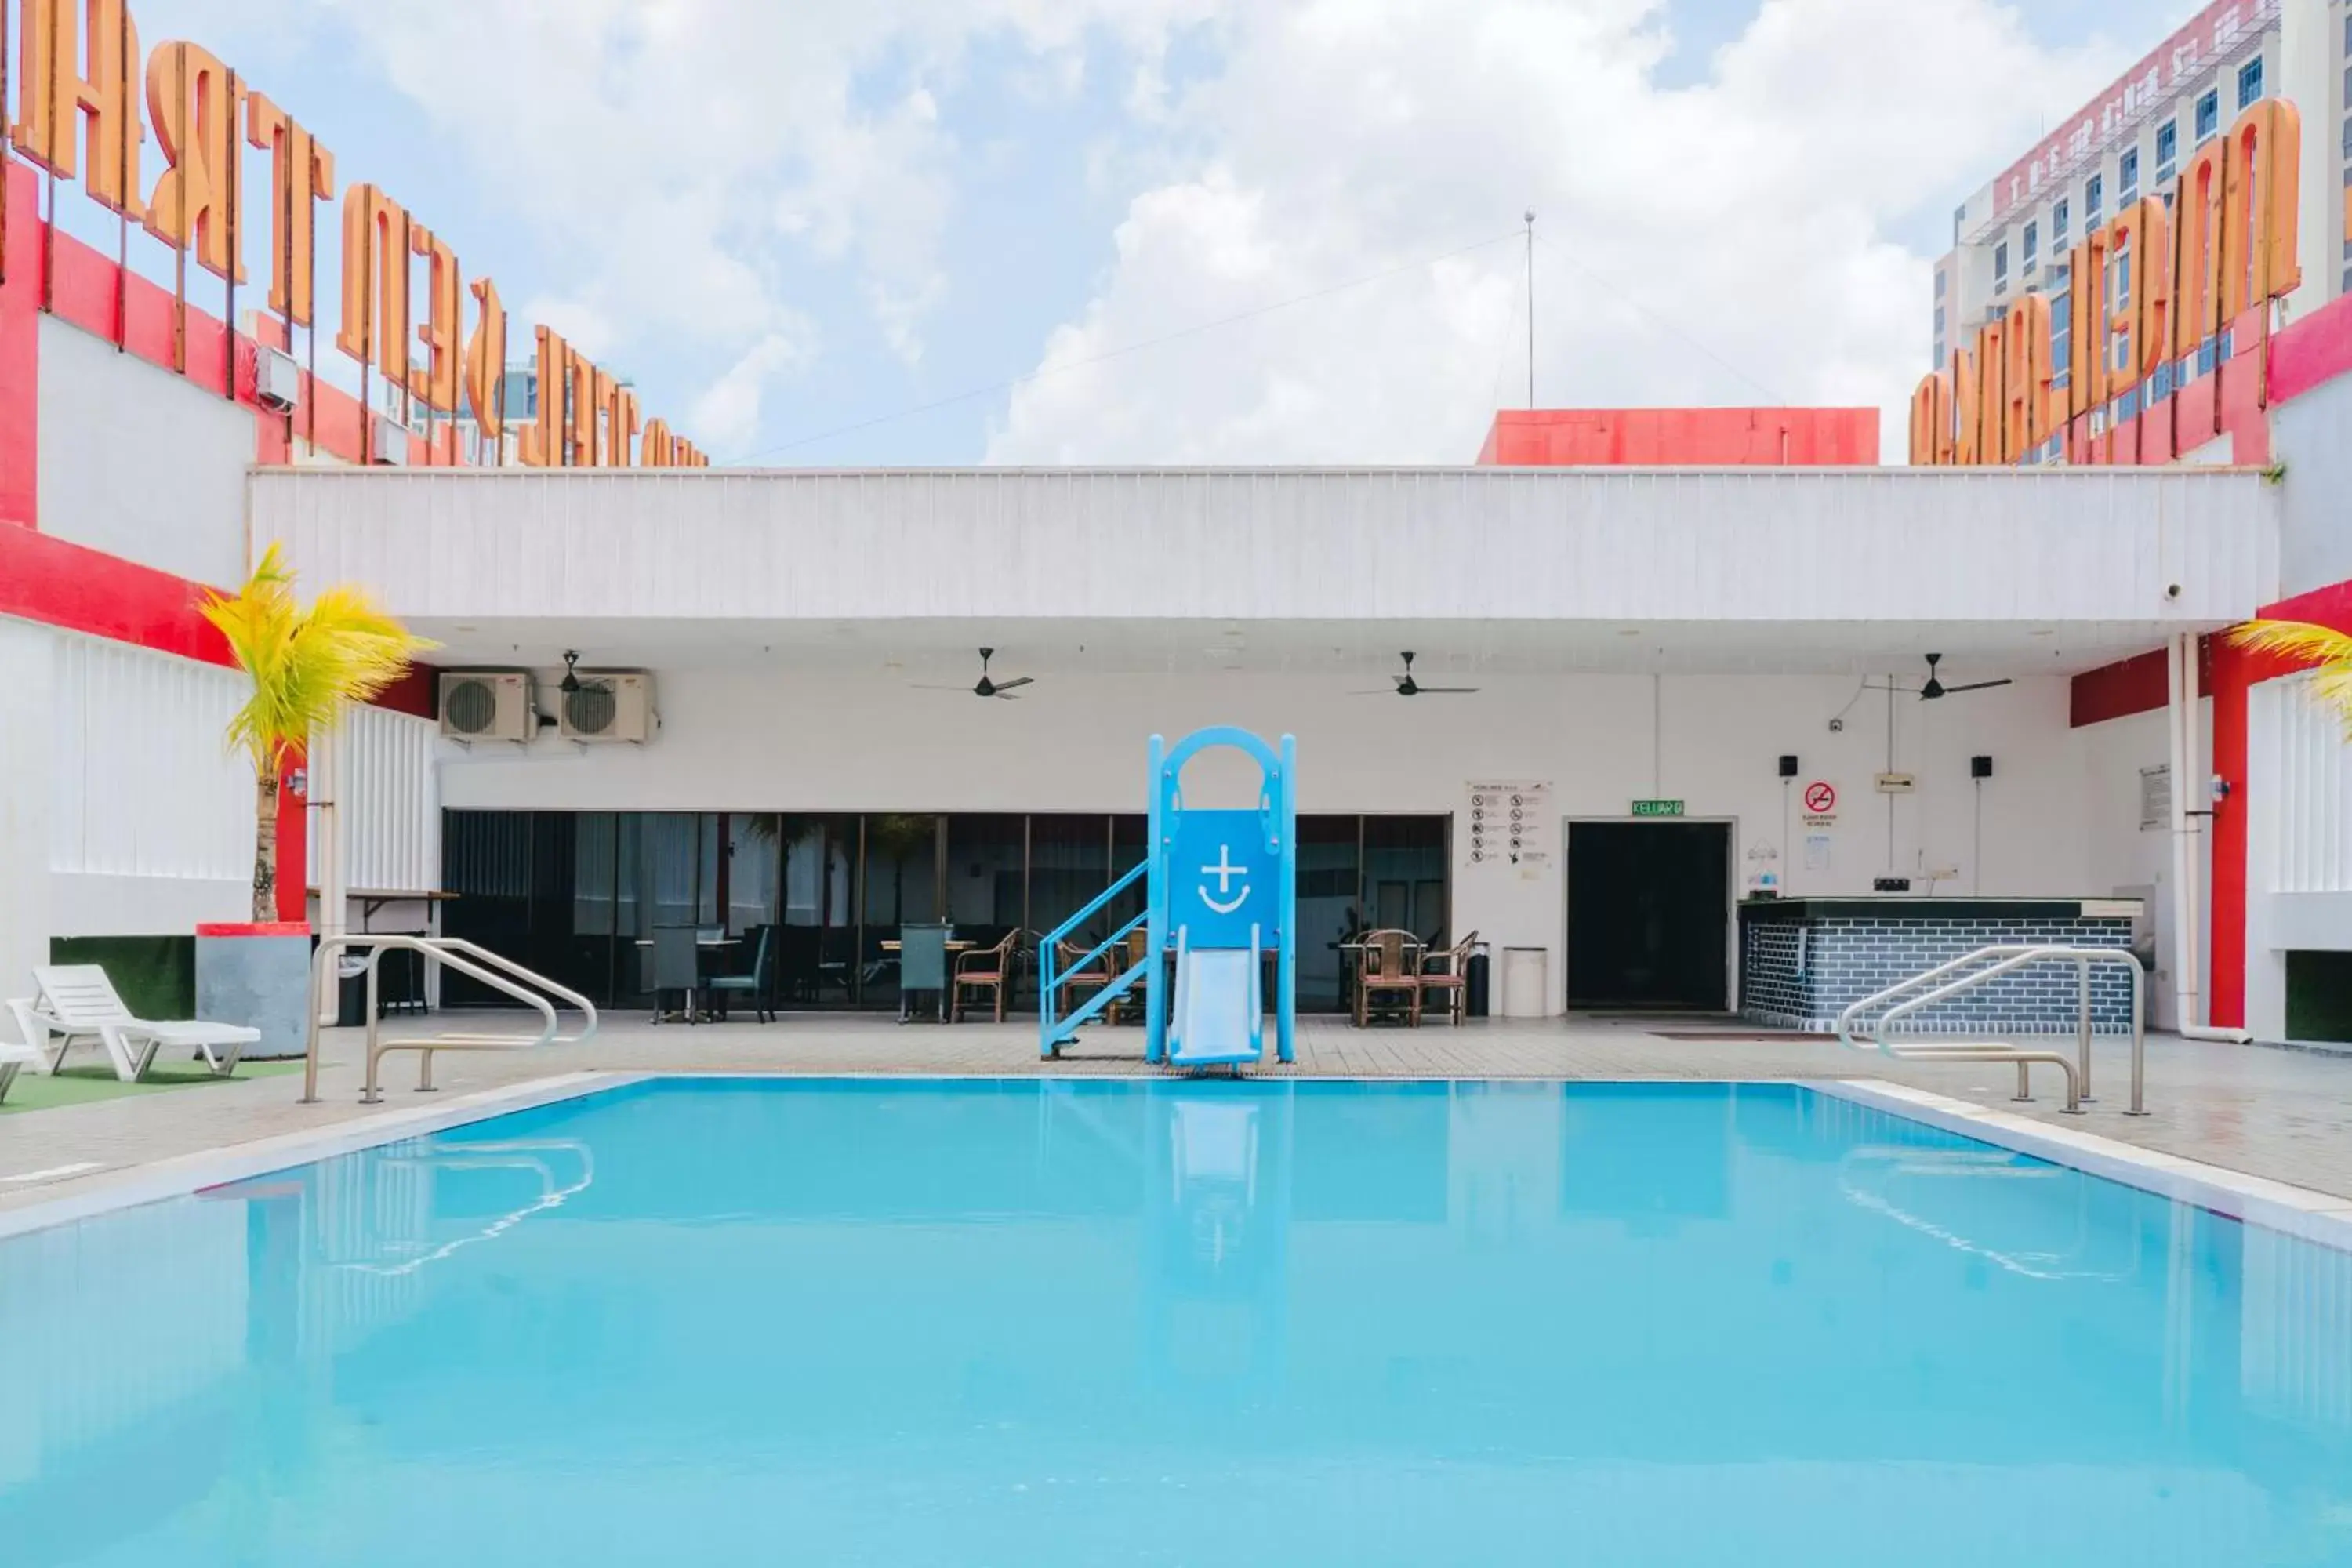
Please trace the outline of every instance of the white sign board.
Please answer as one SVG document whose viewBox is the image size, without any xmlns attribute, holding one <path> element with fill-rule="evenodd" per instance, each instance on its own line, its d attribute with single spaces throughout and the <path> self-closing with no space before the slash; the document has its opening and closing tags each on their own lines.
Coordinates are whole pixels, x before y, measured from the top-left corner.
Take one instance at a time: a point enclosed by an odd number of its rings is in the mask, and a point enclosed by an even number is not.
<svg viewBox="0 0 2352 1568">
<path fill-rule="evenodd" d="M 1549 863 L 1553 832 L 1549 782 L 1473 782 L 1466 786 L 1469 798 L 1466 826 L 1468 865 L 1475 868 L 1496 868 L 1531 869 Z"/>
</svg>

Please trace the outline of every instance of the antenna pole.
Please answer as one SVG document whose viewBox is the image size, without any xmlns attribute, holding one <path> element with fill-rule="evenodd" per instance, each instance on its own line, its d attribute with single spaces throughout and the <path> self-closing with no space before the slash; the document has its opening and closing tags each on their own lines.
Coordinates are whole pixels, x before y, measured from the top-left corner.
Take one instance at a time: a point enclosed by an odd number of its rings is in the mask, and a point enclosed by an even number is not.
<svg viewBox="0 0 2352 1568">
<path fill-rule="evenodd" d="M 1536 364 L 1535 297 L 1533 262 L 1534 225 L 1536 215 L 1531 208 L 1525 212 L 1528 340 L 1527 345 L 1528 365 L 1528 408 L 1532 411 L 1536 406 L 1535 377 Z"/>
</svg>

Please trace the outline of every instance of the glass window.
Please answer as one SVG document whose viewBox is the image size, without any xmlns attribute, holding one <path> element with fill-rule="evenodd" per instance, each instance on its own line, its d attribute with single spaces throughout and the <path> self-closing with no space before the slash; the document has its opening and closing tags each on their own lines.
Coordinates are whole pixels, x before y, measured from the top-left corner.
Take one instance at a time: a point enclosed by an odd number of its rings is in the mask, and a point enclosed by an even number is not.
<svg viewBox="0 0 2352 1568">
<path fill-rule="evenodd" d="M 1030 819 L 1031 845 L 1029 926 L 1042 936 L 1066 921 L 1104 891 L 1110 882 L 1110 823 L 1105 816 L 1095 814 L 1036 815 Z M 1108 935 L 1110 929 L 1097 921 L 1088 946 Z"/>
<path fill-rule="evenodd" d="M 2094 174 L 2085 182 L 2084 194 L 2085 229 L 2100 221 L 2104 208 L 2104 183 L 2102 175 Z"/>
<path fill-rule="evenodd" d="M 2054 374 L 2063 374 L 2068 369 L 2071 345 L 2071 294 L 2061 292 L 2053 296 L 2051 315 L 2052 326 L 2051 363 Z"/>
<path fill-rule="evenodd" d="M 2176 121 L 2168 121 L 2158 127 L 2156 138 L 2156 158 L 2160 169 L 2169 169 L 2177 160 L 2178 128 Z"/>
<path fill-rule="evenodd" d="M 2070 203 L 2063 198 L 2054 203 L 2052 211 L 2052 236 L 2053 247 L 2063 247 L 2068 242 L 2070 228 Z"/>
<path fill-rule="evenodd" d="M 2029 272 L 2037 265 L 2039 254 L 2039 231 L 2037 223 L 2030 222 L 2024 227 L 2022 237 L 2022 263 Z"/>
<path fill-rule="evenodd" d="M 2137 148 L 2125 150 L 2119 160 L 2118 169 L 2119 180 L 2118 210 L 2137 198 L 2139 175 L 2139 153 Z"/>
<path fill-rule="evenodd" d="M 1940 305 L 1936 308 L 1934 314 L 1934 331 L 1940 337 L 1947 324 L 1946 309 Z"/>
<path fill-rule="evenodd" d="M 1447 901 L 1446 817 L 1433 816 L 1368 816 L 1363 819 L 1363 912 L 1374 928 L 1408 930 L 1431 947 L 1453 942 Z"/>
<path fill-rule="evenodd" d="M 2197 100 L 2195 109 L 2196 137 L 2200 145 L 2218 133 L 2218 89 L 2207 91 Z"/>
<path fill-rule="evenodd" d="M 2251 105 L 2263 96 L 2264 85 L 2263 60 L 2258 57 L 2243 64 L 2238 74 L 2238 107 L 2242 110 Z"/>
<path fill-rule="evenodd" d="M 1939 269 L 1935 275 L 1934 283 L 1935 299 L 1941 300 L 1946 297 L 1948 289 L 1948 274 Z"/>
<path fill-rule="evenodd" d="M 1993 270 L 1996 282 L 2005 281 L 2009 268 L 2009 249 L 2005 241 L 1994 247 Z"/>
</svg>

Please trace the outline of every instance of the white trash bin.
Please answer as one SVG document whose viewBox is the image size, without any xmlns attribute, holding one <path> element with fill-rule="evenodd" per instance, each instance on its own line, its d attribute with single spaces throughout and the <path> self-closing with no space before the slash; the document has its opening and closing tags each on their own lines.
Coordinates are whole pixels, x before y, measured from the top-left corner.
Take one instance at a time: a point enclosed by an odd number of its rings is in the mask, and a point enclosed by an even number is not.
<svg viewBox="0 0 2352 1568">
<path fill-rule="evenodd" d="M 1548 972 L 1549 951 L 1541 947 L 1507 947 L 1504 950 L 1502 1016 L 1508 1018 L 1540 1018 L 1547 1016 L 1549 993 Z"/>
</svg>

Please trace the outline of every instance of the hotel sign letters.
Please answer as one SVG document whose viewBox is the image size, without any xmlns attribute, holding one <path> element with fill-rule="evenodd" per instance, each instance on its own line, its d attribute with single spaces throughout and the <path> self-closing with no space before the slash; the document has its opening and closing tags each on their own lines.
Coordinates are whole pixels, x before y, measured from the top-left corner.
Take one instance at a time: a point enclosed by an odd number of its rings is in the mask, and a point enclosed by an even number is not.
<svg viewBox="0 0 2352 1568">
<path fill-rule="evenodd" d="M 2050 296 L 2028 295 L 1979 330 L 1974 342 L 1918 384 L 1911 403 L 1910 458 L 1920 465 L 1995 465 L 2024 462 L 2048 441 L 2145 385 L 2167 366 L 2196 356 L 2244 313 L 2266 310 L 2299 287 L 2296 204 L 2302 124 L 2294 106 L 2267 99 L 2246 109 L 2225 136 L 2208 141 L 2190 156 L 2169 194 L 2139 200 L 2088 233 L 2070 253 L 2068 277 L 2057 297 L 2066 307 L 2062 330 Z"/>
<path fill-rule="evenodd" d="M 0 0 L 0 143 L 61 181 L 79 181 L 89 198 L 234 287 L 246 283 L 244 148 L 267 156 L 268 310 L 291 326 L 314 327 L 317 208 L 338 195 L 335 156 L 283 108 L 198 44 L 167 40 L 144 52 L 125 0 Z M 371 376 L 440 416 L 471 415 L 494 451 L 508 422 L 502 396 L 509 323 L 491 278 L 465 279 L 454 247 L 376 184 L 355 183 L 341 191 L 341 304 L 332 343 Z M 522 461 L 535 466 L 704 467 L 709 458 L 658 420 L 642 421 L 635 393 L 547 328 L 536 329 L 539 408 L 515 444 Z M 17 10 L 16 58 L 9 59 L 5 10 Z M 142 161 L 150 132 L 159 166 L 149 174 Z"/>
</svg>

